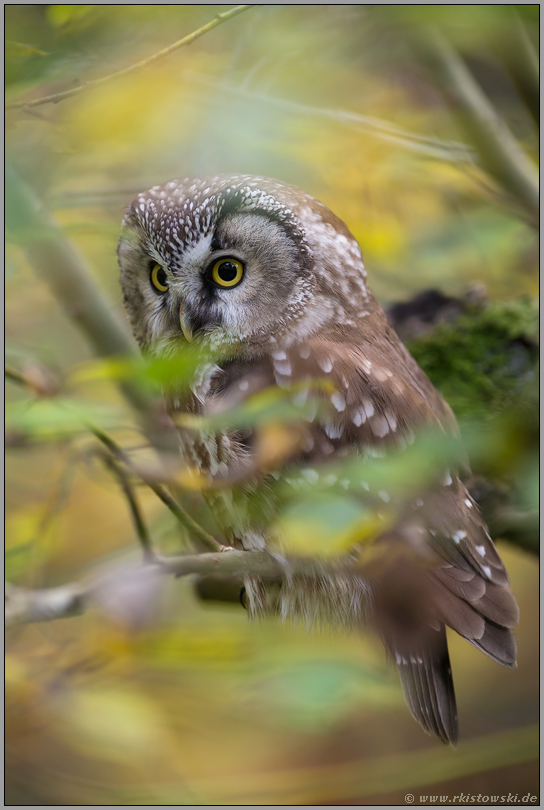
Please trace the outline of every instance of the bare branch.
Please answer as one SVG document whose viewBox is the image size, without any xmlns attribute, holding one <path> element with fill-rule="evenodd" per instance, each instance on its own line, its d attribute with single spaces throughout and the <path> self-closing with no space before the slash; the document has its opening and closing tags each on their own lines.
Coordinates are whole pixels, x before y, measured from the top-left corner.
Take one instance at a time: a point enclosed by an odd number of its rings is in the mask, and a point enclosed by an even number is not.
<svg viewBox="0 0 544 810">
<path fill-rule="evenodd" d="M 108 449 L 146 484 L 168 508 L 182 525 L 195 537 L 203 543 L 205 547 L 215 552 L 224 550 L 226 548 L 194 521 L 166 489 L 164 486 L 151 479 L 146 473 L 134 465 L 132 461 L 124 451 L 107 433 L 97 426 L 87 422 L 87 426 L 91 431 Z"/>
<path fill-rule="evenodd" d="M 430 28 L 418 42 L 420 52 L 431 68 L 431 77 L 456 104 L 462 113 L 461 122 L 468 130 L 478 150 L 480 164 L 504 190 L 519 200 L 531 214 L 534 223 L 538 222 L 539 200 L 539 185 L 537 169 L 492 105 L 473 77 L 466 65 L 448 41 L 436 29 Z"/>
<path fill-rule="evenodd" d="M 469 145 L 456 141 L 445 140 L 413 132 L 386 120 L 339 109 L 331 109 L 307 106 L 289 100 L 253 92 L 227 84 L 215 82 L 204 76 L 192 73 L 192 78 L 199 83 L 242 98 L 286 110 L 299 115 L 316 117 L 346 126 L 369 135 L 398 144 L 404 148 L 424 154 L 428 157 L 455 162 L 475 163 L 476 151 Z"/>
<path fill-rule="evenodd" d="M 144 562 L 152 562 L 156 556 L 152 545 L 152 541 L 140 508 L 128 474 L 123 466 L 117 462 L 113 456 L 104 452 L 103 457 L 105 463 L 117 478 L 128 502 L 131 515 L 135 528 L 138 537 L 143 550 L 143 554 Z"/>
<path fill-rule="evenodd" d="M 83 83 L 64 91 L 29 101 L 8 102 L 5 106 L 6 109 L 14 109 L 29 108 L 50 103 L 56 103 L 76 95 L 82 92 L 110 81 L 142 70 L 152 64 L 164 58 L 182 47 L 189 45 L 208 32 L 241 13 L 252 7 L 252 5 L 239 5 L 217 15 L 209 22 L 195 31 L 155 54 L 130 66 L 103 77 Z"/>
<path fill-rule="evenodd" d="M 323 575 L 324 564 L 308 558 L 296 558 L 286 561 L 265 551 L 259 552 L 228 550 L 223 553 L 209 553 L 172 557 L 155 557 L 149 564 L 137 570 L 156 574 L 171 575 L 178 577 L 194 574 L 203 575 L 217 573 L 234 576 L 253 575 L 267 581 L 278 581 L 287 575 L 303 575 L 307 577 L 318 577 Z M 5 626 L 53 620 L 81 614 L 90 606 L 104 588 L 117 581 L 111 569 L 92 579 L 81 583 L 72 583 L 54 588 L 39 590 L 29 590 L 6 583 Z M 343 560 L 326 565 L 328 571 L 341 571 L 345 576 L 350 570 L 349 560 Z M 354 576 L 358 574 L 351 569 Z"/>
</svg>

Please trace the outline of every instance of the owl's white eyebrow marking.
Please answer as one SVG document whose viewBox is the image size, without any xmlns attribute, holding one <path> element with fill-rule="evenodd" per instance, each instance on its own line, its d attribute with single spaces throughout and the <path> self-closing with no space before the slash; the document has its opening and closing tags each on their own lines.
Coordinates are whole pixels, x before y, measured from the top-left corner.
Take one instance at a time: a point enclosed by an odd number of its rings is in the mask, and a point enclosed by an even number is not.
<svg viewBox="0 0 544 810">
<path fill-rule="evenodd" d="M 485 557 L 485 546 L 481 545 L 477 545 L 475 546 L 476 550 L 481 557 Z"/>
<path fill-rule="evenodd" d="M 346 406 L 346 402 L 344 397 L 340 392 L 336 392 L 331 395 L 331 401 L 337 411 L 342 412 Z"/>
<path fill-rule="evenodd" d="M 366 421 L 366 413 L 364 408 L 360 408 L 353 414 L 352 419 L 353 423 L 358 427 Z"/>
<path fill-rule="evenodd" d="M 387 503 L 390 501 L 390 496 L 388 492 L 384 490 L 379 490 L 378 495 L 383 502 Z"/>
<path fill-rule="evenodd" d="M 332 362 L 329 357 L 319 357 L 318 360 L 318 364 L 322 370 L 326 373 L 328 373 L 332 370 L 333 366 Z"/>
<path fill-rule="evenodd" d="M 463 530 L 458 530 L 460 531 L 455 532 L 452 536 L 453 541 L 457 544 L 459 543 L 461 539 L 463 539 L 467 536 L 467 532 Z"/>
</svg>

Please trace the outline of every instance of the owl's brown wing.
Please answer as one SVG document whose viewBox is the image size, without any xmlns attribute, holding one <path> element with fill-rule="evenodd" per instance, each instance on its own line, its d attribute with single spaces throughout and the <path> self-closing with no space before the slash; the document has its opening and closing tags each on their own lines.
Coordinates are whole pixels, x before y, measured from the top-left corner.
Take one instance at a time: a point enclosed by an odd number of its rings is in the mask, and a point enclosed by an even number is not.
<svg viewBox="0 0 544 810">
<path fill-rule="evenodd" d="M 375 605 L 375 624 L 400 672 L 408 707 L 423 727 L 447 742 L 455 741 L 457 734 L 456 706 L 445 632 L 446 624 L 503 666 L 515 666 L 516 646 L 512 629 L 518 622 L 518 606 L 508 586 L 508 576 L 476 506 L 454 470 L 442 470 L 438 480 L 409 502 L 399 504 L 397 525 L 375 541 L 391 552 L 391 565 L 369 574 Z M 291 461 L 318 472 L 321 466 L 351 452 L 369 456 L 385 455 L 392 449 L 402 450 L 423 426 L 434 426 L 451 434 L 458 431 L 452 412 L 380 315 L 369 317 L 355 335 L 335 331 L 271 353 L 254 364 L 232 364 L 215 393 L 225 402 L 238 400 L 272 383 L 291 391 L 295 402 L 317 400 L 324 408 L 316 409 L 314 418 L 303 425 L 304 440 Z M 396 497 L 383 489 L 378 495 L 384 502 Z M 315 386 L 315 380 L 328 380 L 328 387 Z M 362 500 L 374 494 L 360 492 Z M 400 553 L 403 565 L 396 565 Z"/>
</svg>

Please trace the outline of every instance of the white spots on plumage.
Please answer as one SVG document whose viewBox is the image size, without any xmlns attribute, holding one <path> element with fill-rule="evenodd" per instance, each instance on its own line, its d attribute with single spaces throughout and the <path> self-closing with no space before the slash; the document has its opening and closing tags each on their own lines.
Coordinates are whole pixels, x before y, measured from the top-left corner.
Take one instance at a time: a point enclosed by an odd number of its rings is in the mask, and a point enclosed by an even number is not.
<svg viewBox="0 0 544 810">
<path fill-rule="evenodd" d="M 314 469 L 310 468 L 305 469 L 301 470 L 301 475 L 309 484 L 313 485 L 317 484 L 318 480 L 319 480 L 319 476 L 318 472 Z"/>
<path fill-rule="evenodd" d="M 332 474 L 329 474 L 323 478 L 323 484 L 327 486 L 333 486 L 337 481 L 338 480 L 336 475 Z"/>
<path fill-rule="evenodd" d="M 464 501 L 465 505 L 469 508 L 472 508 L 473 505 L 470 499 L 466 498 Z"/>
<path fill-rule="evenodd" d="M 328 373 L 332 371 L 333 365 L 331 359 L 327 356 L 323 356 L 318 358 L 318 363 L 319 367 L 324 371 L 322 372 Z"/>
<path fill-rule="evenodd" d="M 272 352 L 272 356 L 274 359 L 279 361 L 288 359 L 286 354 L 285 351 L 279 350 L 277 350 Z"/>
<path fill-rule="evenodd" d="M 475 547 L 477 552 L 481 557 L 485 557 L 485 546 L 481 545 L 476 545 Z"/>
<path fill-rule="evenodd" d="M 324 454 L 329 455 L 333 454 L 335 449 L 333 445 L 329 442 L 327 441 L 323 441 L 321 447 L 322 450 Z"/>
<path fill-rule="evenodd" d="M 329 439 L 337 439 L 341 437 L 343 433 L 343 426 L 338 424 L 324 423 L 324 430 Z"/>
<path fill-rule="evenodd" d="M 280 354 L 284 354 L 284 359 L 274 359 L 273 362 L 275 371 L 280 375 L 287 377 L 291 375 L 292 371 L 290 363 L 283 352 Z"/>
<path fill-rule="evenodd" d="M 344 397 L 340 392 L 336 392 L 331 395 L 331 401 L 337 411 L 341 412 L 345 410 L 346 402 Z"/>
<path fill-rule="evenodd" d="M 308 436 L 303 446 L 303 450 L 306 452 L 310 452 L 313 448 L 315 443 L 313 438 L 310 436 Z"/>
<path fill-rule="evenodd" d="M 365 445 L 364 450 L 366 455 L 372 458 L 384 458 L 386 455 L 386 451 L 381 447 L 374 446 L 370 445 Z"/>
<path fill-rule="evenodd" d="M 241 380 L 238 384 L 239 389 L 242 391 L 247 391 L 249 386 L 249 384 L 248 380 Z"/>
<path fill-rule="evenodd" d="M 408 430 L 404 435 L 405 441 L 406 439 L 407 444 L 412 445 L 415 439 L 415 435 L 412 431 Z"/>
<path fill-rule="evenodd" d="M 306 346 L 301 346 L 299 349 L 299 354 L 302 359 L 308 359 L 310 356 L 310 349 Z"/>
<path fill-rule="evenodd" d="M 388 369 L 384 368 L 376 368 L 374 372 L 375 378 L 380 382 L 385 382 L 391 375 Z"/>
<path fill-rule="evenodd" d="M 140 211 L 144 212 L 145 210 L 145 205 L 144 203 L 140 203 L 139 206 Z"/>
<path fill-rule="evenodd" d="M 359 408 L 352 414 L 352 420 L 354 424 L 358 427 L 366 421 L 366 413 L 364 408 Z"/>
<path fill-rule="evenodd" d="M 390 501 L 390 496 L 388 492 L 384 490 L 379 490 L 378 493 L 379 498 L 385 503 L 389 503 Z"/>
<path fill-rule="evenodd" d="M 363 398 L 362 403 L 365 413 L 367 418 L 371 418 L 374 414 L 374 408 L 373 404 L 371 400 L 367 398 Z"/>
<path fill-rule="evenodd" d="M 389 426 L 388 422 L 385 418 L 380 416 L 377 416 L 371 420 L 371 428 L 374 435 L 379 438 L 383 438 L 389 431 Z"/>
<path fill-rule="evenodd" d="M 344 490 L 348 490 L 350 485 L 350 481 L 347 479 L 341 479 L 339 482 L 340 485 Z"/>
<path fill-rule="evenodd" d="M 371 490 L 370 489 L 368 482 L 364 481 L 361 481 L 360 484 L 363 489 L 367 491 Z"/>
<path fill-rule="evenodd" d="M 459 544 L 459 542 L 463 539 L 467 537 L 467 532 L 463 530 L 459 530 L 452 534 L 452 538 L 454 542 L 454 543 Z"/>
<path fill-rule="evenodd" d="M 386 410 L 384 414 L 385 418 L 386 418 L 390 428 L 393 433 L 396 430 L 397 426 L 397 420 L 395 416 L 391 411 L 387 410 Z"/>
<path fill-rule="evenodd" d="M 423 500 L 421 498 L 417 498 L 415 501 L 415 506 L 421 508 L 424 504 Z"/>
<path fill-rule="evenodd" d="M 491 579 L 491 570 L 489 566 L 482 566 L 482 570 L 488 579 Z"/>
<path fill-rule="evenodd" d="M 295 406 L 299 407 L 303 407 L 305 404 L 308 396 L 309 390 L 308 388 L 302 388 L 297 394 L 292 397 L 292 401 Z"/>
</svg>

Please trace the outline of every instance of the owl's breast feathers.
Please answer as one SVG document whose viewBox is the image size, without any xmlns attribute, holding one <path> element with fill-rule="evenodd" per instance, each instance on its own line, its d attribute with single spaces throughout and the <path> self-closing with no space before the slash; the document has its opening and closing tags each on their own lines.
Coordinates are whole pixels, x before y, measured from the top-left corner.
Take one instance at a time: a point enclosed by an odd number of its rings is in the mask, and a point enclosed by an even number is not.
<svg viewBox="0 0 544 810">
<path fill-rule="evenodd" d="M 398 666 L 409 708 L 426 730 L 451 743 L 457 736 L 456 709 L 444 627 L 449 626 L 496 661 L 507 667 L 515 666 L 516 644 L 512 628 L 518 623 L 519 613 L 505 569 L 473 500 L 454 470 L 441 470 L 440 479 L 408 502 L 398 504 L 396 523 L 375 540 L 386 550 L 391 549 L 390 564 L 368 572 L 375 609 L 373 622 Z M 351 454 L 372 458 L 403 450 L 426 425 L 456 435 L 458 426 L 450 409 L 388 325 L 382 312 L 366 316 L 354 335 L 337 326 L 303 342 L 283 348 L 272 346 L 268 354 L 229 362 L 210 379 L 208 390 L 196 409 L 208 414 L 228 409 L 272 385 L 288 390 L 297 404 L 316 402 L 315 416 L 301 419 L 299 440 L 288 457 L 283 458 L 282 467 L 312 468 Z M 270 469 L 251 468 L 257 457 L 254 430 L 213 437 L 214 448 L 230 443 L 216 481 L 245 469 L 250 475 L 238 501 L 239 517 L 226 510 L 222 518 L 227 536 L 241 547 L 261 547 L 266 540 L 266 526 L 261 526 L 248 544 L 243 535 L 251 531 L 248 505 L 259 481 L 265 486 Z M 212 500 L 220 511 L 221 496 Z M 380 492 L 381 499 L 389 501 L 388 492 Z M 361 490 L 361 500 L 373 496 Z M 274 506 L 264 513 L 272 519 Z"/>
</svg>

